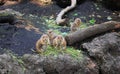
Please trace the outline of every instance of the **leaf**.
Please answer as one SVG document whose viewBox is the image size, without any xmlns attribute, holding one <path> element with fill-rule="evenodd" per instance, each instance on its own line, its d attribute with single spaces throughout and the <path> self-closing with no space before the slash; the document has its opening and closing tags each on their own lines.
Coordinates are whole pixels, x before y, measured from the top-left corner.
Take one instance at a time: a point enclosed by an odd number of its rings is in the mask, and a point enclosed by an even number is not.
<svg viewBox="0 0 120 74">
<path fill-rule="evenodd" d="M 77 12 L 76 14 L 75 12 L 74 16 L 78 16 Z"/>
<path fill-rule="evenodd" d="M 100 10 L 100 8 L 98 7 L 95 9 Z"/>
<path fill-rule="evenodd" d="M 112 20 L 111 16 L 109 16 L 108 15 L 107 20 Z"/>
<path fill-rule="evenodd" d="M 95 24 L 96 21 L 93 17 L 90 21 L 89 19 L 89 23 L 91 24 Z"/>
</svg>

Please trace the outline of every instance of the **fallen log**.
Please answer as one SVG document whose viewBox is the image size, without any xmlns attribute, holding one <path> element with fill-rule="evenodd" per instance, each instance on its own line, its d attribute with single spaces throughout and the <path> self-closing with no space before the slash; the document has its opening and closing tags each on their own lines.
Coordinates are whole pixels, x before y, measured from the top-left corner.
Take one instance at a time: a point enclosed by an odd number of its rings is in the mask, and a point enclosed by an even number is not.
<svg viewBox="0 0 120 74">
<path fill-rule="evenodd" d="M 109 22 L 102 23 L 97 25 L 91 26 L 82 30 L 79 30 L 66 36 L 65 38 L 67 42 L 68 45 L 71 45 L 77 42 L 80 42 L 88 38 L 96 35 L 99 34 L 109 31 L 113 30 L 118 29 L 120 30 L 120 22 L 113 21 L 109 21 Z"/>
</svg>

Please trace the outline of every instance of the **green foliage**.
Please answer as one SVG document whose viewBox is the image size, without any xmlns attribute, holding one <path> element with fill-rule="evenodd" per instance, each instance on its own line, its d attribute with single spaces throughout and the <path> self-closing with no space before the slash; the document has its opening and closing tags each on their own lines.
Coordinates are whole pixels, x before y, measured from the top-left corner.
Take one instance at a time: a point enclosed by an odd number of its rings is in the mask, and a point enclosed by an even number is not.
<svg viewBox="0 0 120 74">
<path fill-rule="evenodd" d="M 45 56 L 50 56 L 51 55 L 55 57 L 56 57 L 60 54 L 66 54 L 70 56 L 74 59 L 80 60 L 81 58 L 82 60 L 82 54 L 80 50 L 76 50 L 76 49 L 71 47 L 67 47 L 66 50 L 64 50 L 56 49 L 50 46 L 48 46 L 48 48 L 42 53 L 39 54 Z"/>
<path fill-rule="evenodd" d="M 55 21 L 54 17 L 50 16 L 52 17 L 44 16 L 40 19 L 44 21 L 42 22 L 46 22 L 44 24 L 50 28 L 60 28 L 62 26 L 57 25 L 55 22 Z"/>
<path fill-rule="evenodd" d="M 60 34 L 62 33 L 58 30 L 54 30 L 54 33 L 59 35 Z"/>
<path fill-rule="evenodd" d="M 63 33 L 58 30 L 54 30 L 54 33 L 58 35 L 66 36 L 68 33 L 67 32 L 63 32 Z"/>
<path fill-rule="evenodd" d="M 7 51 L 7 52 L 13 59 L 13 60 L 17 61 L 22 68 L 23 70 L 23 74 L 26 69 L 24 66 L 24 64 L 23 60 L 17 57 L 17 55 L 16 55 L 10 51 Z"/>
<path fill-rule="evenodd" d="M 56 56 L 58 55 L 60 50 L 56 50 L 56 49 L 50 46 L 48 46 L 46 50 L 42 53 L 40 54 L 46 56 L 47 56 L 51 55 Z"/>
<path fill-rule="evenodd" d="M 72 15 L 77 16 L 78 16 L 78 13 L 75 13 Z"/>
<path fill-rule="evenodd" d="M 11 14 L 5 13 L 0 13 L 0 16 L 7 16 Z"/>
<path fill-rule="evenodd" d="M 82 23 L 80 26 L 80 29 L 83 29 L 88 27 L 86 23 Z"/>
<path fill-rule="evenodd" d="M 82 59 L 82 52 L 81 51 L 76 49 L 72 47 L 68 47 L 65 52 L 65 53 L 70 55 L 72 57 L 79 60 Z"/>
<path fill-rule="evenodd" d="M 93 25 L 94 25 L 96 21 L 93 17 L 90 21 L 89 19 L 89 23 Z"/>
</svg>

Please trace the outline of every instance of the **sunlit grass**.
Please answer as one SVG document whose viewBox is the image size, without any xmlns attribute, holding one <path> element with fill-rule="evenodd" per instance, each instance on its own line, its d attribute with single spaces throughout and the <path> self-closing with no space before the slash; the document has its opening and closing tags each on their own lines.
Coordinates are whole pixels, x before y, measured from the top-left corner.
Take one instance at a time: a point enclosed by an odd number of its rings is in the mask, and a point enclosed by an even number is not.
<svg viewBox="0 0 120 74">
<path fill-rule="evenodd" d="M 56 57 L 61 54 L 62 55 L 66 54 L 67 55 L 71 56 L 73 59 L 77 59 L 78 60 L 82 59 L 82 55 L 83 56 L 81 51 L 79 50 L 74 49 L 76 48 L 71 47 L 67 47 L 66 50 L 56 49 L 50 46 L 48 46 L 48 48 L 42 53 L 40 53 L 40 55 L 47 56 L 51 56 L 51 55 Z"/>
<path fill-rule="evenodd" d="M 0 16 L 7 16 L 11 14 L 5 13 L 0 13 Z"/>
<path fill-rule="evenodd" d="M 94 25 L 96 21 L 93 17 L 90 21 L 89 19 L 89 23 L 93 25 Z"/>
<path fill-rule="evenodd" d="M 88 27 L 87 24 L 88 23 L 83 23 L 80 25 L 80 29 L 83 29 Z"/>
<path fill-rule="evenodd" d="M 11 51 L 7 49 L 2 49 L 5 50 L 8 55 L 15 61 L 17 61 L 20 66 L 21 66 L 23 73 L 24 73 L 26 69 L 24 65 L 24 62 L 21 57 L 20 57 L 16 54 L 15 54 Z"/>
<path fill-rule="evenodd" d="M 60 27 L 57 23 L 56 25 L 55 18 L 53 16 L 47 17 L 49 16 L 43 16 L 42 15 L 41 20 L 43 20 L 44 24 L 50 28 L 60 28 L 61 26 Z"/>
<path fill-rule="evenodd" d="M 57 50 L 50 46 L 48 46 L 46 50 L 44 51 L 46 52 L 40 53 L 45 56 L 50 56 L 51 55 L 55 56 L 59 54 L 59 50 Z"/>
<path fill-rule="evenodd" d="M 76 48 L 68 47 L 65 52 L 66 53 L 70 55 L 70 56 L 74 58 L 78 58 L 82 57 L 82 52 L 79 50 L 74 49 Z"/>
</svg>

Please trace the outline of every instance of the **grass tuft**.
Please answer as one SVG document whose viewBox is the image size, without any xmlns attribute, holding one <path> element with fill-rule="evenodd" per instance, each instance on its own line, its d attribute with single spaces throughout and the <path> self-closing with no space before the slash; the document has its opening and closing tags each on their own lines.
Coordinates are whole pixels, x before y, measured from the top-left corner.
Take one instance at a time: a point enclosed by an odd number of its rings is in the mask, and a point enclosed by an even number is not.
<svg viewBox="0 0 120 74">
<path fill-rule="evenodd" d="M 76 50 L 75 48 L 68 47 L 65 52 L 66 53 L 70 55 L 71 57 L 76 58 L 82 56 L 82 54 L 80 50 Z"/>
<path fill-rule="evenodd" d="M 48 26 L 50 28 L 54 28 L 54 29 L 62 27 L 60 26 L 57 24 L 56 25 L 55 18 L 53 16 L 49 17 L 48 16 L 44 16 L 40 18 L 42 19 L 40 20 L 43 20 L 44 24 Z"/>
<path fill-rule="evenodd" d="M 48 46 L 48 48 L 42 53 L 39 54 L 45 56 L 50 56 L 51 55 L 56 57 L 61 54 L 63 55 L 64 54 L 68 55 L 75 59 L 79 60 L 82 59 L 82 52 L 79 50 L 74 49 L 76 48 L 71 47 L 67 47 L 66 50 L 56 49 L 50 46 Z"/>
</svg>

